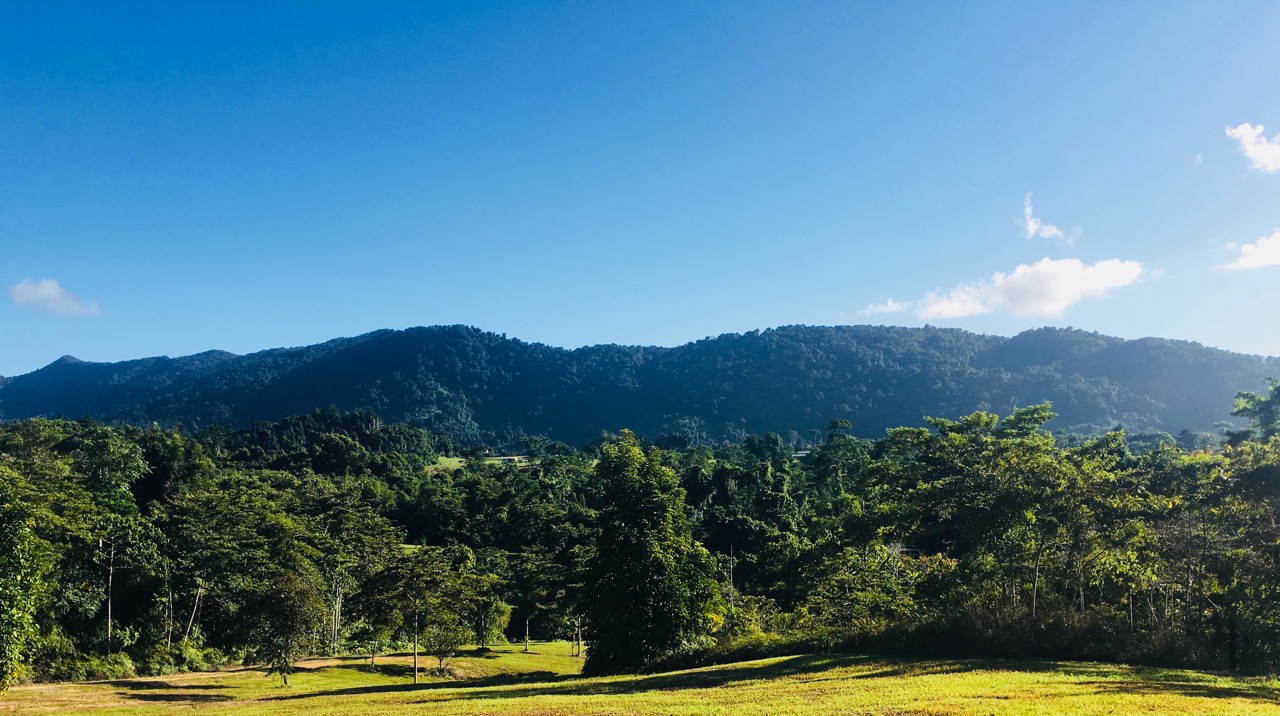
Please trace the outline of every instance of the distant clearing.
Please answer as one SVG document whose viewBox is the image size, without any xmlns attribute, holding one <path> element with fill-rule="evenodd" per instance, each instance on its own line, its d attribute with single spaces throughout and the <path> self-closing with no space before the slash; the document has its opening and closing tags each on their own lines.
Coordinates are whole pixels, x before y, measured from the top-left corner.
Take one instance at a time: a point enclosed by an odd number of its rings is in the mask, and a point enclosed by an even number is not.
<svg viewBox="0 0 1280 716">
<path fill-rule="evenodd" d="M 463 466 L 466 459 L 457 457 L 450 457 L 440 456 L 435 464 L 427 466 L 426 470 L 428 474 L 434 474 L 441 471 L 448 470 L 453 470 Z"/>
<path fill-rule="evenodd" d="M 793 656 L 654 675 L 595 678 L 579 677 L 581 661 L 569 655 L 568 643 L 535 643 L 526 655 L 518 644 L 500 647 L 487 654 L 470 652 L 449 662 L 455 678 L 429 677 L 417 687 L 409 682 L 409 656 L 380 657 L 377 672 L 369 670 L 367 659 L 352 657 L 305 662 L 287 689 L 255 668 L 94 683 L 21 686 L 0 697 L 0 712 L 19 714 L 165 714 L 198 711 L 220 714 L 713 714 L 720 715 L 853 714 L 936 715 L 1037 714 L 1064 716 L 1079 714 L 1280 714 L 1280 683 L 1273 680 L 1235 678 L 1180 670 L 1145 669 L 1089 663 L 976 660 L 902 660 L 846 655 Z M 421 666 L 435 665 L 435 659 L 419 658 Z"/>
</svg>

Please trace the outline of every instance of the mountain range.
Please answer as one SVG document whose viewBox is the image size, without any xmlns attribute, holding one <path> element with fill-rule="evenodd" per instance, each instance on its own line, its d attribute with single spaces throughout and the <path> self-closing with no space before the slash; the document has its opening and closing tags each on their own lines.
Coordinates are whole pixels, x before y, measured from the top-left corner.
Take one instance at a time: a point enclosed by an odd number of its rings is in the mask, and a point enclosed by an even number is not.
<svg viewBox="0 0 1280 716">
<path fill-rule="evenodd" d="M 266 350 L 242 356 L 217 350 L 179 358 L 156 357 L 113 363 L 84 362 L 68 355 L 32 373 L 0 380 L 0 418 L 89 417 L 112 423 L 157 424 L 195 429 L 215 424 L 241 426 L 330 406 L 343 410 L 370 409 L 388 420 L 404 421 L 449 433 L 462 443 L 513 444 L 520 435 L 543 435 L 575 446 L 625 426 L 645 435 L 682 434 L 705 440 L 767 432 L 808 437 L 835 419 L 849 420 L 853 434 L 877 438 L 889 427 L 920 424 L 922 416 L 956 417 L 979 409 L 1005 413 L 1015 407 L 1050 400 L 1058 417 L 1050 428 L 1091 433 L 1121 425 L 1139 431 L 1209 430 L 1229 417 L 1235 392 L 1262 389 L 1265 378 L 1280 375 L 1280 359 L 1234 353 L 1183 341 L 1154 338 L 1127 340 L 1073 329 L 1039 328 L 1007 338 L 939 327 L 793 326 L 708 338 L 676 347 L 597 345 L 572 350 L 527 342 L 465 326 L 436 326 L 374 332 L 303 347 Z"/>
</svg>

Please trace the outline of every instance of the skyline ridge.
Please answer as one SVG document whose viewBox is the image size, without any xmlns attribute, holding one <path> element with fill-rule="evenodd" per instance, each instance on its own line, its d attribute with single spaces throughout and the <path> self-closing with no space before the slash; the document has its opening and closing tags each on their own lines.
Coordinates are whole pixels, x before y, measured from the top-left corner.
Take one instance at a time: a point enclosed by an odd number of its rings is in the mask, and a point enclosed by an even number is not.
<svg viewBox="0 0 1280 716">
<path fill-rule="evenodd" d="M 399 328 L 382 328 L 347 336 L 337 336 L 314 343 L 272 346 L 239 353 L 219 348 L 211 348 L 193 353 L 174 355 L 164 354 L 146 355 L 118 360 L 97 360 L 87 359 L 68 353 L 25 373 L 10 375 L 0 375 L 0 378 L 14 378 L 41 370 L 65 361 L 101 365 L 108 365 L 156 359 L 180 360 L 186 358 L 223 355 L 234 358 L 241 358 L 270 352 L 296 350 L 338 341 L 359 339 L 386 333 L 403 333 L 422 329 L 465 328 L 531 345 L 537 345 L 569 352 L 600 347 L 677 348 L 719 338 L 794 328 L 877 328 L 919 330 L 953 330 L 985 337 L 1011 339 L 1023 334 L 1046 330 L 1054 330 L 1096 335 L 1127 342 L 1154 340 L 1189 344 L 1209 350 L 1250 357 L 1267 358 L 1280 358 L 1280 354 L 1252 353 L 1206 344 L 1198 340 L 1152 335 L 1130 338 L 1069 326 L 1046 325 L 1028 328 L 1011 335 L 975 331 L 956 326 L 940 326 L 927 323 L 919 326 L 881 323 L 843 323 L 824 325 L 798 323 L 764 327 L 742 331 L 730 331 L 673 344 L 654 344 L 605 342 L 571 346 L 559 345 L 546 341 L 530 340 L 470 324 L 458 323 L 443 323 Z"/>
</svg>

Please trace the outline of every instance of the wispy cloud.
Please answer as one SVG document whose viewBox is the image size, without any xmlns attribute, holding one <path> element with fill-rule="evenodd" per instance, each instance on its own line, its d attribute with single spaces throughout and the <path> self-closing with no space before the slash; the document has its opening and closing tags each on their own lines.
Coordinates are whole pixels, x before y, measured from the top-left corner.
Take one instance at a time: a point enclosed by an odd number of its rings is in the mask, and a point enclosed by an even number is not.
<svg viewBox="0 0 1280 716">
<path fill-rule="evenodd" d="M 1024 217 L 1022 223 L 1027 239 L 1040 238 L 1061 240 L 1065 238 L 1063 231 L 1054 225 L 1045 223 L 1034 215 L 1034 210 L 1032 202 L 1032 193 L 1028 192 L 1024 198 Z"/>
<path fill-rule="evenodd" d="M 901 302 L 890 297 L 885 303 L 869 305 L 859 313 L 863 315 L 875 315 L 899 313 L 910 309 L 913 304 L 912 302 Z"/>
<path fill-rule="evenodd" d="M 1280 229 L 1275 229 L 1270 236 L 1260 237 L 1256 242 L 1240 246 L 1240 255 L 1232 262 L 1220 266 L 1217 268 L 1236 270 L 1254 269 L 1280 265 Z M 1233 243 L 1227 248 L 1235 248 Z"/>
<path fill-rule="evenodd" d="M 57 280 L 51 279 L 32 280 L 25 279 L 7 289 L 14 305 L 66 317 L 98 316 L 102 313 L 96 301 L 84 302 L 61 286 Z"/>
<path fill-rule="evenodd" d="M 1227 137 L 1235 139 L 1239 142 L 1241 150 L 1250 161 L 1251 167 L 1269 173 L 1280 172 L 1280 135 L 1269 140 L 1264 134 L 1264 125 L 1255 126 L 1249 123 L 1244 123 L 1233 128 L 1228 126 L 1225 131 Z"/>
<path fill-rule="evenodd" d="M 1010 273 L 997 272 L 989 279 L 959 285 L 946 292 L 931 292 L 918 301 L 898 301 L 891 299 L 883 304 L 872 304 L 861 312 L 866 315 L 914 310 L 920 319 L 952 319 L 1001 312 L 1018 317 L 1036 316 L 1059 317 L 1072 305 L 1086 299 L 1105 297 L 1111 290 L 1134 284 L 1145 272 L 1140 262 L 1115 259 L 1105 260 L 1088 265 L 1077 259 L 1053 259 L 1045 258 L 1035 263 L 1019 265 Z"/>
</svg>

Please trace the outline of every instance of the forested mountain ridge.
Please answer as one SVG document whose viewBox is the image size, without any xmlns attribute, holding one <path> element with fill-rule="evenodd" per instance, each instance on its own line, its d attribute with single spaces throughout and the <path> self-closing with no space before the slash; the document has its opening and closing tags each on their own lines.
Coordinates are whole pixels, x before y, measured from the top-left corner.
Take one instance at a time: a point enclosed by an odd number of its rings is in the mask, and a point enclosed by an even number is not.
<svg viewBox="0 0 1280 716">
<path fill-rule="evenodd" d="M 933 327 L 795 326 L 708 338 L 674 348 L 600 345 L 571 350 L 529 343 L 462 325 L 378 331 L 304 347 L 275 349 L 239 356 L 217 350 L 179 358 L 155 357 L 117 363 L 89 363 L 67 356 L 27 375 L 0 379 L 0 419 L 43 416 L 92 417 L 105 421 L 198 427 L 221 423 L 243 426 L 332 405 L 342 410 L 370 409 L 384 417 L 447 432 L 462 442 L 512 443 L 521 434 L 543 435 L 577 445 L 624 424 L 646 434 L 677 433 L 709 438 L 768 432 L 806 437 L 835 418 L 849 420 L 855 434 L 872 437 L 926 415 L 956 417 L 978 409 L 1000 412 L 1049 400 L 1060 417 L 1049 427 L 1093 431 L 1121 424 L 1137 430 L 1206 430 L 1224 418 L 1222 396 L 1260 388 L 1267 376 L 1280 375 L 1280 359 L 1236 354 L 1187 342 L 1153 338 L 1126 340 L 1070 329 L 1041 328 L 1008 338 Z"/>
</svg>

